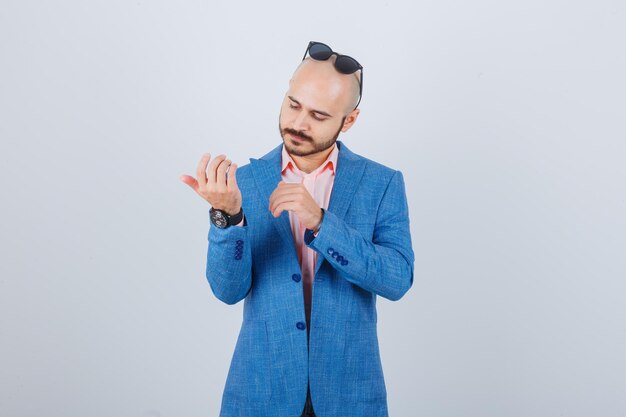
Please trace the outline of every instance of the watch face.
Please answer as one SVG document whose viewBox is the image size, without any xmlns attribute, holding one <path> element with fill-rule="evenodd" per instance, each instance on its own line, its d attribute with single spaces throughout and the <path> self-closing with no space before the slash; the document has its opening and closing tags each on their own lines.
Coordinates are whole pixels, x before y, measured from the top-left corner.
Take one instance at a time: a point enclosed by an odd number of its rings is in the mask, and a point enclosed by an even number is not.
<svg viewBox="0 0 626 417">
<path fill-rule="evenodd" d="M 221 228 L 226 228 L 228 225 L 228 220 L 221 211 L 217 210 L 212 210 L 211 213 L 211 221 L 216 227 Z"/>
</svg>

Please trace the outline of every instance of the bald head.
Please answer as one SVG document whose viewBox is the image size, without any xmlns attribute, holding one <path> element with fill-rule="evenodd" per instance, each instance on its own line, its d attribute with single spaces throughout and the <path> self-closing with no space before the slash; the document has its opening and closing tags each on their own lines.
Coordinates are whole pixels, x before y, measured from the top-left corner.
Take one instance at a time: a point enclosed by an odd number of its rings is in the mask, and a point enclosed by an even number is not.
<svg viewBox="0 0 626 417">
<path fill-rule="evenodd" d="M 315 60 L 309 57 L 305 58 L 295 70 L 290 83 L 297 83 L 301 84 L 306 83 L 309 87 L 328 95 L 330 99 L 341 104 L 344 114 L 347 114 L 353 110 L 357 104 L 359 99 L 359 83 L 360 71 L 350 74 L 343 74 L 339 72 L 334 68 L 335 56 L 331 56 L 328 60 L 324 61 Z"/>
<path fill-rule="evenodd" d="M 335 143 L 340 133 L 348 131 L 355 123 L 360 113 L 360 109 L 354 108 L 358 99 L 358 78 L 353 74 L 341 74 L 334 67 L 333 60 L 321 61 L 306 59 L 299 65 L 289 82 L 289 87 L 282 102 L 279 120 L 279 128 L 285 147 L 292 157 L 299 157 L 300 169 L 305 166 L 314 169 L 326 159 L 331 148 Z"/>
</svg>

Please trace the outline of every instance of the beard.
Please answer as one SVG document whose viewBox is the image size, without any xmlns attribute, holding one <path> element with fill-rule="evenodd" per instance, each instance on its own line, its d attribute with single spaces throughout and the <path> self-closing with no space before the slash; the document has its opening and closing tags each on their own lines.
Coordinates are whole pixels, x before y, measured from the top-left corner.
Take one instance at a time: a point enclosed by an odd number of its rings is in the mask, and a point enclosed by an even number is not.
<svg viewBox="0 0 626 417">
<path fill-rule="evenodd" d="M 336 142 L 345 121 L 346 117 L 344 116 L 339 126 L 339 128 L 333 137 L 327 140 L 317 141 L 312 137 L 300 131 L 289 128 L 281 128 L 280 116 L 279 119 L 279 130 L 285 147 L 289 154 L 302 157 L 322 152 L 332 147 Z M 298 138 L 303 142 L 300 143 L 294 143 L 286 139 L 286 134 L 294 136 Z"/>
</svg>

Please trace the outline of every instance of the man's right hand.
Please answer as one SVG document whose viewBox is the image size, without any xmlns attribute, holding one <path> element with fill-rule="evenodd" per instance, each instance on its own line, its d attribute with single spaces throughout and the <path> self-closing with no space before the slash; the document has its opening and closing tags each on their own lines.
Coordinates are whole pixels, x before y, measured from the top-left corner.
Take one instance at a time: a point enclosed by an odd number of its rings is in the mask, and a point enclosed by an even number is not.
<svg viewBox="0 0 626 417">
<path fill-rule="evenodd" d="M 209 202 L 213 208 L 222 210 L 229 215 L 234 215 L 238 213 L 242 205 L 242 195 L 237 185 L 236 178 L 237 165 L 228 160 L 225 155 L 220 155 L 210 161 L 211 155 L 207 153 L 203 155 L 197 168 L 197 179 L 188 175 L 183 175 L 179 178 L 194 190 L 200 197 Z"/>
</svg>

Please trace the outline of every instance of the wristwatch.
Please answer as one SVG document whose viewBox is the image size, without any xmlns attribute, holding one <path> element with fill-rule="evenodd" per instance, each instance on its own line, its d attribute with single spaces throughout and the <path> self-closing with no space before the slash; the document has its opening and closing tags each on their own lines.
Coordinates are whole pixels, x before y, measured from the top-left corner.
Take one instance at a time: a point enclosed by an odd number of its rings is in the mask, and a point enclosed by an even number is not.
<svg viewBox="0 0 626 417">
<path fill-rule="evenodd" d="M 218 209 L 210 208 L 210 220 L 212 224 L 221 229 L 224 229 L 230 226 L 239 224 L 243 218 L 243 209 L 240 209 L 239 213 L 232 215 L 228 215 L 225 211 Z"/>
</svg>

